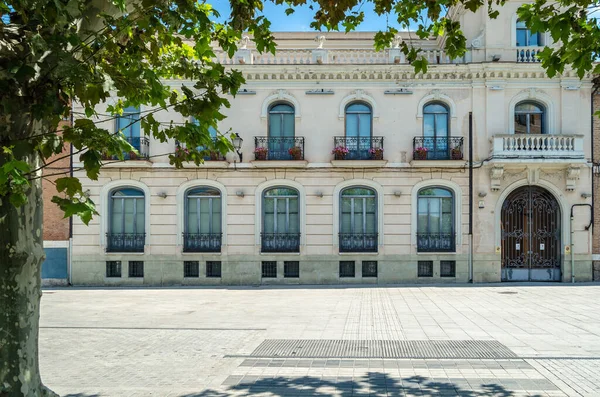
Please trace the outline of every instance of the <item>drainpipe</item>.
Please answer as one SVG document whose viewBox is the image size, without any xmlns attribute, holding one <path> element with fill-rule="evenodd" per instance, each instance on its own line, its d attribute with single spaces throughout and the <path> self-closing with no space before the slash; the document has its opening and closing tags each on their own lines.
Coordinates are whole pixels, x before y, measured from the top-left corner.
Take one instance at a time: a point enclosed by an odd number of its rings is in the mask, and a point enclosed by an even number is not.
<svg viewBox="0 0 600 397">
<path fill-rule="evenodd" d="M 67 278 L 68 285 L 72 285 L 72 256 L 73 234 L 73 220 L 72 215 L 69 219 L 69 235 L 68 258 L 68 280 Z M 69 173 L 70 177 L 73 177 L 73 144 L 71 143 L 69 147 L 70 152 L 69 161 Z M 73 127 L 74 123 L 73 102 L 71 101 L 70 127 Z"/>
<path fill-rule="evenodd" d="M 469 281 L 473 283 L 473 218 L 473 135 L 472 112 L 469 112 Z"/>
<path fill-rule="evenodd" d="M 573 240 L 574 233 L 573 229 L 574 213 L 574 207 L 579 206 L 584 206 L 588 207 L 592 210 L 590 223 L 585 227 L 585 230 L 589 230 L 592 225 L 593 221 L 593 205 L 586 203 L 580 203 L 578 204 L 574 204 L 571 206 L 570 217 L 570 238 L 571 272 L 571 283 L 575 283 L 574 255 L 574 238 Z"/>
</svg>

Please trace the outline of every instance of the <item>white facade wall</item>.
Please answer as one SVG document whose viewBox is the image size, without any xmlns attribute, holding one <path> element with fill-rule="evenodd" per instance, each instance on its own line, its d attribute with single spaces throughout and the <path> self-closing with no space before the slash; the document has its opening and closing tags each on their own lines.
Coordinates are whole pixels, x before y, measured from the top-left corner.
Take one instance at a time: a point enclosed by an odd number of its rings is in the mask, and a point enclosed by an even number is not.
<svg viewBox="0 0 600 397">
<path fill-rule="evenodd" d="M 256 94 L 231 97 L 231 108 L 223 110 L 228 117 L 218 126 L 221 133 L 238 133 L 243 139 L 243 162 L 233 153 L 227 154 L 227 162 L 207 162 L 200 166 L 190 165 L 178 170 L 168 164 L 167 154 L 174 152 L 175 143 L 150 140 L 150 161 L 132 161 L 107 165 L 96 182 L 79 173 L 101 213 L 87 226 L 74 221 L 72 283 L 77 284 L 198 284 L 327 283 L 467 282 L 470 277 L 468 269 L 469 178 L 466 160 L 413 161 L 413 138 L 423 136 L 423 106 L 432 101 L 444 102 L 450 110 L 450 136 L 464 138 L 464 159 L 468 159 L 469 113 L 473 114 L 474 182 L 474 250 L 473 281 L 501 281 L 502 241 L 500 219 L 503 201 L 517 186 L 538 185 L 549 191 L 559 203 L 561 224 L 561 278 L 571 281 L 571 237 L 577 281 L 591 280 L 591 230 L 585 230 L 589 217 L 586 207 L 576 207 L 571 231 L 569 215 L 573 204 L 590 203 L 582 194 L 591 192 L 590 149 L 591 120 L 590 113 L 591 78 L 579 80 L 571 71 L 550 80 L 538 63 L 514 63 L 516 48 L 509 33 L 514 30 L 516 2 L 508 2 L 507 11 L 494 21 L 485 21 L 480 13 L 460 16 L 469 41 L 484 31 L 482 48 L 469 51 L 474 63 L 432 64 L 426 74 L 415 75 L 412 66 L 401 64 L 334 64 L 335 49 L 362 48 L 367 54 L 372 44 L 365 33 L 334 35 L 324 46 L 331 61 L 319 64 L 236 64 L 229 67 L 240 69 L 246 79 L 245 89 Z M 221 253 L 182 253 L 183 193 L 190 186 L 212 186 L 221 190 L 223 203 L 223 240 Z M 301 245 L 299 253 L 264 254 L 260 250 L 261 216 L 261 194 L 272 186 L 291 186 L 300 192 Z M 416 196 L 421 186 L 443 186 L 455 192 L 456 251 L 451 253 L 418 253 L 416 243 Z M 345 186 L 367 186 L 378 192 L 378 253 L 339 253 L 339 191 Z M 146 245 L 143 253 L 106 253 L 108 193 L 117 186 L 140 187 L 146 194 Z M 543 149 L 542 156 L 518 155 L 508 158 L 497 150 L 498 136 L 514 134 L 514 106 L 522 100 L 533 100 L 545 105 L 547 133 L 553 136 L 576 135 L 577 149 L 569 153 Z M 344 136 L 344 106 L 356 100 L 367 102 L 373 109 L 373 136 L 384 136 L 384 161 L 334 161 L 331 153 L 335 136 Z M 267 110 L 270 104 L 282 101 L 295 105 L 295 137 L 305 137 L 305 161 L 254 161 L 254 136 L 267 136 Z M 282 33 L 279 49 L 316 47 L 306 34 Z M 339 278 L 339 261 L 356 260 L 356 278 Z M 144 261 L 144 278 L 127 278 L 127 261 Z M 183 278 L 183 261 L 200 261 L 200 278 Z M 300 261 L 300 279 L 283 277 L 283 261 Z M 378 277 L 361 278 L 361 261 L 378 261 Z M 261 261 L 278 261 L 276 279 L 261 278 Z M 122 278 L 106 278 L 106 261 L 122 260 Z M 221 261 L 221 278 L 207 278 L 203 270 L 206 261 Z M 433 260 L 434 277 L 417 278 L 417 262 Z M 456 260 L 456 277 L 440 278 L 441 260 Z M 180 115 L 162 110 L 156 116 L 160 121 L 184 121 Z M 412 94 L 390 95 L 386 90 L 408 89 Z M 332 90 L 330 95 L 310 95 L 307 90 Z M 499 63 L 486 58 L 491 54 L 502 54 Z M 187 83 L 172 80 L 174 87 Z"/>
</svg>

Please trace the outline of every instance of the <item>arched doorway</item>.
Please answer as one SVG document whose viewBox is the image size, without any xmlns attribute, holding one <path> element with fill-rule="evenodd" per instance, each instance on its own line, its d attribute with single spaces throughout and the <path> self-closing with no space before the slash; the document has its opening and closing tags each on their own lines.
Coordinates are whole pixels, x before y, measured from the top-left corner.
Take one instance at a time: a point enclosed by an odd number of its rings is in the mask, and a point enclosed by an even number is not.
<svg viewBox="0 0 600 397">
<path fill-rule="evenodd" d="M 501 218 L 502 253 L 502 281 L 559 281 L 561 277 L 561 216 L 559 203 L 551 193 L 539 186 L 524 186 L 510 193 L 502 205 Z"/>
</svg>

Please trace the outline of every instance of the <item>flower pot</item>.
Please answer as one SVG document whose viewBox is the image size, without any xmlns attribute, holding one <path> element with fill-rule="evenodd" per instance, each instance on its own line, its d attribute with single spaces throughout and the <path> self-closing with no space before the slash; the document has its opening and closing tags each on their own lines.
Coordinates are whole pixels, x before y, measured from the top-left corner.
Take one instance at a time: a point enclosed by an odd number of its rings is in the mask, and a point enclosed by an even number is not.
<svg viewBox="0 0 600 397">
<path fill-rule="evenodd" d="M 219 153 L 217 152 L 212 152 L 211 150 L 209 157 L 211 161 L 218 161 L 219 159 Z"/>
<path fill-rule="evenodd" d="M 376 152 L 371 154 L 371 159 L 374 160 L 383 160 L 383 152 Z"/>
<path fill-rule="evenodd" d="M 456 151 L 454 149 L 451 153 L 451 159 L 454 160 L 461 160 L 462 158 L 462 153 L 460 151 Z"/>
<path fill-rule="evenodd" d="M 265 161 L 267 158 L 267 153 L 265 152 L 257 152 L 259 153 L 255 153 L 255 160 L 261 161 Z"/>
<path fill-rule="evenodd" d="M 427 152 L 425 151 L 415 151 L 413 155 L 413 158 L 416 160 L 426 160 L 427 158 Z"/>
<path fill-rule="evenodd" d="M 295 153 L 291 155 L 293 161 L 294 160 L 302 160 L 302 154 L 300 153 Z"/>
<path fill-rule="evenodd" d="M 346 158 L 346 154 L 344 153 L 336 153 L 335 156 L 335 160 L 345 160 Z"/>
</svg>

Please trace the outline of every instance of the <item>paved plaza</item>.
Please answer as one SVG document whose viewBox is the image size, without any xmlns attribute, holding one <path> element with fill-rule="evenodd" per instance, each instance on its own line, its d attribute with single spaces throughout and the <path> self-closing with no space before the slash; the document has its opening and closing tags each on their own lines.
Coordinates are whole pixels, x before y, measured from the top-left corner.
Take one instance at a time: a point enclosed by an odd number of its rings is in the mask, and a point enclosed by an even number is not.
<svg viewBox="0 0 600 397">
<path fill-rule="evenodd" d="M 43 381 L 62 396 L 314 396 L 600 396 L 600 285 L 526 284 L 500 284 L 479 286 L 400 286 L 378 287 L 363 286 L 239 287 L 145 289 L 44 289 L 40 334 L 40 363 Z"/>
</svg>

